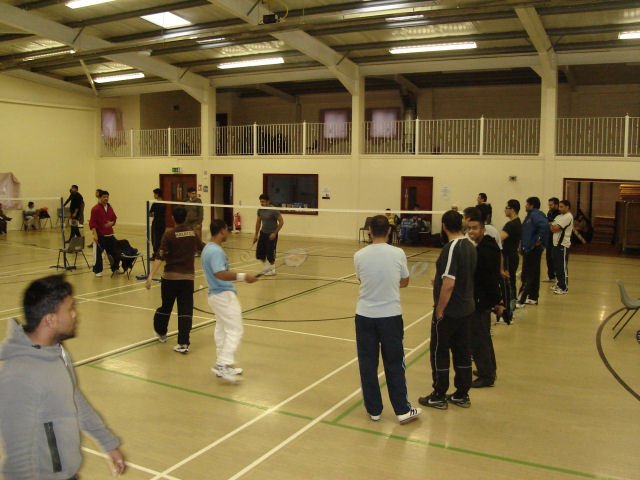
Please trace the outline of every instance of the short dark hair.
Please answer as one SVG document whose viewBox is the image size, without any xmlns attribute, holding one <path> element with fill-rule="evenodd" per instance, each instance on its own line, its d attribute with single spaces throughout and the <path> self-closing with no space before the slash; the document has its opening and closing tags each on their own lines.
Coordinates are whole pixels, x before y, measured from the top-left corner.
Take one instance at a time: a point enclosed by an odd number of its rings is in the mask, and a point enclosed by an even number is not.
<svg viewBox="0 0 640 480">
<path fill-rule="evenodd" d="M 194 187 L 188 187 L 187 189 L 187 193 L 196 192 L 196 188 Z"/>
<path fill-rule="evenodd" d="M 100 194 L 100 198 L 101 197 L 105 195 L 109 195 L 109 192 L 105 190 L 99 190 Z"/>
<path fill-rule="evenodd" d="M 468 221 L 480 221 L 484 223 L 484 221 L 482 213 L 480 209 L 476 207 L 468 207 L 463 210 L 463 215 L 467 220 Z"/>
<path fill-rule="evenodd" d="M 98 197 L 102 195 L 102 189 L 98 188 L 97 187 L 96 192 Z"/>
<path fill-rule="evenodd" d="M 183 224 L 185 221 L 187 216 L 187 212 L 185 208 L 181 207 L 177 207 L 172 210 L 172 215 L 177 225 L 178 224 Z"/>
<path fill-rule="evenodd" d="M 564 199 L 559 202 L 560 203 L 564 205 L 568 208 L 571 208 L 571 204 L 569 200 L 565 199 Z"/>
<path fill-rule="evenodd" d="M 462 216 L 458 211 L 449 210 L 443 214 L 442 223 L 446 228 L 449 232 L 456 233 L 462 231 Z"/>
<path fill-rule="evenodd" d="M 555 205 L 559 205 L 560 200 L 556 197 L 552 197 L 547 200 Z"/>
<path fill-rule="evenodd" d="M 224 220 L 220 219 L 213 219 L 211 223 L 210 228 L 210 232 L 212 236 L 216 236 L 219 232 L 228 227 Z"/>
<path fill-rule="evenodd" d="M 516 199 L 511 199 L 507 201 L 507 206 L 512 209 L 517 213 L 519 213 L 521 206 L 520 207 L 520 202 Z"/>
<path fill-rule="evenodd" d="M 482 199 L 482 200 L 486 202 L 487 201 L 487 197 L 486 193 L 482 193 L 482 192 L 477 195 Z"/>
<path fill-rule="evenodd" d="M 79 189 L 78 185 L 74 185 L 76 184 L 72 185 L 71 187 L 76 189 L 77 191 Z"/>
<path fill-rule="evenodd" d="M 526 202 L 532 206 L 534 208 L 539 209 L 540 207 L 540 200 L 539 198 L 534 196 L 535 197 L 531 197 L 527 198 Z"/>
<path fill-rule="evenodd" d="M 159 196 L 162 196 L 162 189 L 158 188 L 155 188 L 153 191 L 153 193 Z"/>
<path fill-rule="evenodd" d="M 265 193 L 264 193 L 259 196 L 259 200 L 265 200 L 269 201 L 270 199 L 269 195 Z"/>
<path fill-rule="evenodd" d="M 373 237 L 386 237 L 390 225 L 388 219 L 385 215 L 377 215 L 372 218 L 370 223 L 370 227 L 371 231 Z"/>
<path fill-rule="evenodd" d="M 29 201 L 28 203 L 28 207 L 30 207 L 34 206 L 34 202 L 33 201 Z"/>
<path fill-rule="evenodd" d="M 64 299 L 73 294 L 73 289 L 71 284 L 65 280 L 64 275 L 52 275 L 33 281 L 26 289 L 23 296 L 23 308 L 25 316 L 25 323 L 23 328 L 26 333 L 30 333 L 36 330 L 40 324 L 42 318 L 48 314 L 55 312 Z"/>
</svg>

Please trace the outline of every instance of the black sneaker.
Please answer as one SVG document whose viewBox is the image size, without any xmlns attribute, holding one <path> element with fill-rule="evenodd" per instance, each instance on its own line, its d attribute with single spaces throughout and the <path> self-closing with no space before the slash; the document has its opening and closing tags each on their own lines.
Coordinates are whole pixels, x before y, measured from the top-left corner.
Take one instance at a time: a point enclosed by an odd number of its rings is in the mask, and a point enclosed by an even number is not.
<svg viewBox="0 0 640 480">
<path fill-rule="evenodd" d="M 494 380 L 492 380 L 485 378 L 477 378 L 472 382 L 471 386 L 472 388 L 476 388 L 493 387 L 494 385 Z"/>
<path fill-rule="evenodd" d="M 433 392 L 427 396 L 421 397 L 418 400 L 421 405 L 428 407 L 440 409 L 447 409 L 448 407 L 447 399 L 444 397 L 440 397 L 435 394 L 435 392 Z"/>
<path fill-rule="evenodd" d="M 470 397 L 467 395 L 460 397 L 456 397 L 456 393 L 449 395 L 446 396 L 447 401 L 453 403 L 453 404 L 463 408 L 469 408 L 471 405 Z"/>
</svg>

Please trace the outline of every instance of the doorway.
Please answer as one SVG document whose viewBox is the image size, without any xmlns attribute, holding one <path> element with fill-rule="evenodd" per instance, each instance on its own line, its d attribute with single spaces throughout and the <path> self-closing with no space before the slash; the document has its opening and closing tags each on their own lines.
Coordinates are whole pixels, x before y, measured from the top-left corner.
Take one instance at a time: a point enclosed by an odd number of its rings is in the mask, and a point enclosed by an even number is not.
<svg viewBox="0 0 640 480">
<path fill-rule="evenodd" d="M 211 203 L 218 204 L 233 205 L 233 175 L 217 174 L 210 174 L 210 185 L 211 190 L 210 195 Z M 215 207 L 211 207 L 211 219 L 219 218 L 224 220 L 228 226 L 230 231 L 233 230 L 233 215 L 234 213 L 232 208 Z"/>
<path fill-rule="evenodd" d="M 197 174 L 160 174 L 160 187 L 165 201 L 175 201 L 184 202 L 187 198 L 187 189 L 191 187 L 196 188 L 197 186 Z M 165 221 L 167 228 L 172 228 L 175 226 L 173 221 L 172 212 L 172 205 L 167 205 Z"/>
<path fill-rule="evenodd" d="M 400 204 L 402 210 L 413 210 L 417 205 L 420 210 L 432 211 L 433 195 L 433 177 L 403 177 L 401 179 L 401 197 Z M 424 216 L 430 224 L 432 221 L 432 215 L 430 214 Z"/>
</svg>

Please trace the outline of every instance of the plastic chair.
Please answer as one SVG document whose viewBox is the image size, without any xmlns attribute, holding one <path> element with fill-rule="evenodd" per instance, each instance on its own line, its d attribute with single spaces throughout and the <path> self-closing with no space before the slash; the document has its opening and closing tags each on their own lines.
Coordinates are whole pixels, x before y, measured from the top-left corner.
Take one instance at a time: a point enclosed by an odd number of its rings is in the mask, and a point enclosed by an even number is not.
<svg viewBox="0 0 640 480">
<path fill-rule="evenodd" d="M 637 313 L 640 308 L 640 299 L 634 299 L 629 296 L 623 283 L 620 279 L 616 281 L 620 292 L 621 301 L 625 308 L 625 310 L 622 316 L 611 329 L 615 330 L 618 325 L 619 325 L 629 312 L 633 312 L 626 320 L 622 326 L 617 332 L 614 336 L 614 339 L 619 335 L 633 317 Z"/>
<path fill-rule="evenodd" d="M 83 250 L 85 246 L 85 237 L 81 236 L 82 237 L 73 237 L 69 242 L 65 248 L 60 248 L 57 262 L 56 269 L 63 268 L 66 270 L 73 270 L 77 268 L 76 264 L 79 253 L 84 259 L 88 268 L 91 268 Z M 74 262 L 72 266 L 67 257 L 68 254 L 75 254 Z M 61 256 L 63 259 L 63 263 L 61 266 L 60 262 Z"/>
<path fill-rule="evenodd" d="M 373 217 L 366 217 L 365 221 L 364 226 L 359 229 L 359 242 L 364 242 L 368 240 L 368 231 Z"/>
</svg>

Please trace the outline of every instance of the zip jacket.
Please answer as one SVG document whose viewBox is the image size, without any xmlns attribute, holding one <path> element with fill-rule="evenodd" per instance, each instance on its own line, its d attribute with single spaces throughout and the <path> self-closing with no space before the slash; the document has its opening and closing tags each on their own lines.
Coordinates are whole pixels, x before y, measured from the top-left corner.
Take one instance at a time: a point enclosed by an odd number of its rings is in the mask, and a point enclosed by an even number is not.
<svg viewBox="0 0 640 480">
<path fill-rule="evenodd" d="M 549 228 L 547 218 L 539 209 L 532 209 L 527 215 L 522 225 L 522 230 L 521 247 L 524 254 L 532 250 L 536 247 L 536 243 L 546 248 L 549 235 Z"/>
<path fill-rule="evenodd" d="M 107 206 L 106 211 L 102 204 L 98 204 L 92 207 L 89 225 L 90 229 L 95 229 L 99 236 L 114 235 L 113 225 L 108 227 L 107 228 L 106 223 L 111 222 L 116 223 L 117 217 L 113 209 L 109 203 Z"/>
<path fill-rule="evenodd" d="M 81 431 L 91 435 L 106 453 L 118 447 L 120 442 L 109 430 L 78 388 L 75 374 L 69 355 L 61 344 L 43 347 L 32 343 L 16 319 L 8 321 L 7 337 L 0 346 L 0 359 L 3 363 L 0 372 L 0 430 L 4 451 L 1 477 L 7 480 L 66 480 L 78 473 L 81 465 Z"/>
</svg>

